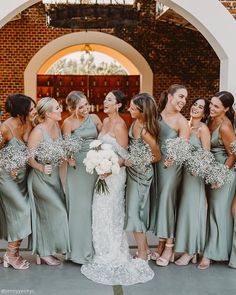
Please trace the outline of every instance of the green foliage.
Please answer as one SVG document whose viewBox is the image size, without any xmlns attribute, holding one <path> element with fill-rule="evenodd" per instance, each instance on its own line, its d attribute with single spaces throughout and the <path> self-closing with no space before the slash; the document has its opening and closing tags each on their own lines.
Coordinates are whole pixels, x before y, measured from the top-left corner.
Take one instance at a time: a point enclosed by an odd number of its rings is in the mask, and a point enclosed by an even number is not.
<svg viewBox="0 0 236 295">
<path fill-rule="evenodd" d="M 79 63 L 77 59 L 72 59 L 64 58 L 59 60 L 55 63 L 53 65 L 48 71 L 47 74 L 62 74 L 67 75 L 65 74 L 86 75 L 127 75 L 127 73 L 125 69 L 119 64 L 115 61 L 115 60 L 109 63 L 104 61 L 103 61 L 98 64 L 97 65 L 94 61 L 94 57 L 92 52 L 86 52 L 81 55 Z"/>
</svg>

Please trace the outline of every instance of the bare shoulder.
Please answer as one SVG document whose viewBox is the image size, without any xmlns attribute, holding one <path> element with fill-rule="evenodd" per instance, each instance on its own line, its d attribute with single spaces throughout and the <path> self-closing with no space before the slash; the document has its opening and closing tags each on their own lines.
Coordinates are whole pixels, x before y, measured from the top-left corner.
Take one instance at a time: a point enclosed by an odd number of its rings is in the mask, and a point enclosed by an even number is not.
<svg viewBox="0 0 236 295">
<path fill-rule="evenodd" d="M 67 118 L 63 121 L 62 127 L 63 126 L 68 126 L 72 124 L 72 120 L 71 116 Z"/>
<path fill-rule="evenodd" d="M 7 120 L 1 124 L 0 127 L 1 133 L 4 135 L 6 135 L 10 133 L 10 130 L 8 126 L 6 125 L 8 124 L 3 124 L 9 120 Z"/>
<path fill-rule="evenodd" d="M 122 118 L 120 118 L 115 125 L 115 129 L 118 130 L 124 129 L 127 130 L 127 126 L 125 122 Z"/>
<path fill-rule="evenodd" d="M 106 116 L 103 120 L 103 124 L 107 124 L 109 122 L 109 118 L 107 117 Z"/>
<path fill-rule="evenodd" d="M 178 126 L 179 129 L 181 129 L 181 127 L 186 127 L 190 126 L 188 124 L 188 120 L 181 114 L 180 113 L 176 119 Z"/>
<path fill-rule="evenodd" d="M 205 123 L 201 122 L 200 124 L 199 131 L 201 134 L 210 134 L 210 132 L 208 127 Z"/>
<path fill-rule="evenodd" d="M 222 123 L 220 127 L 220 133 L 224 133 L 223 134 L 233 131 L 233 127 L 232 124 L 228 118 L 226 119 L 222 122 Z"/>
<path fill-rule="evenodd" d="M 89 115 L 91 116 L 91 118 L 96 125 L 98 124 L 102 124 L 102 123 L 98 115 L 94 114 Z"/>
</svg>

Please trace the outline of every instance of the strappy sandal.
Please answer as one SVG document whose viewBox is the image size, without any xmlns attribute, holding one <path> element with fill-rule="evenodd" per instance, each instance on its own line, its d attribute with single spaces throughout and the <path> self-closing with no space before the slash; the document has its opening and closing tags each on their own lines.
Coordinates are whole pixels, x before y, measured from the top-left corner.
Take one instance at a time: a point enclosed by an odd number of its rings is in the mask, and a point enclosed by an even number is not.
<svg viewBox="0 0 236 295">
<path fill-rule="evenodd" d="M 13 257 L 9 256 L 5 253 L 3 259 L 3 265 L 5 268 L 9 268 L 7 267 L 11 266 L 15 269 L 19 270 L 23 270 L 28 269 L 30 265 L 29 262 L 24 259 L 20 256 Z"/>
<path fill-rule="evenodd" d="M 168 262 L 174 262 L 174 256 L 175 258 L 174 251 L 169 258 L 170 259 L 168 259 L 164 257 L 163 256 L 164 251 L 165 253 L 165 249 L 162 254 L 162 256 L 161 256 L 156 260 L 156 264 L 159 266 L 166 266 L 170 263 Z M 169 249 L 174 247 L 174 244 L 167 244 L 166 242 L 165 247 L 165 248 L 169 248 Z"/>
<path fill-rule="evenodd" d="M 179 266 L 184 266 L 188 265 L 190 261 L 194 264 L 198 263 L 197 262 L 197 255 L 195 254 L 189 255 L 191 254 L 185 253 L 182 255 L 181 256 L 181 257 L 175 261 L 175 264 Z"/>
<path fill-rule="evenodd" d="M 42 264 L 42 262 L 50 266 L 57 266 L 61 264 L 61 261 L 57 258 L 53 256 L 49 256 L 41 257 L 37 255 L 36 258 L 36 264 L 38 265 Z"/>
</svg>

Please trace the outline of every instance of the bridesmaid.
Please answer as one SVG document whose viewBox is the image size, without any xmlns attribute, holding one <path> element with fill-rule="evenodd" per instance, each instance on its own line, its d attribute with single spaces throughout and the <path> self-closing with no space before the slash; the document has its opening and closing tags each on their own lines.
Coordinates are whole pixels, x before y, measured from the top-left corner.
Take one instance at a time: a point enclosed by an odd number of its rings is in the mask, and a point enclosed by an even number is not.
<svg viewBox="0 0 236 295">
<path fill-rule="evenodd" d="M 175 252 L 179 252 L 184 253 L 179 259 L 175 261 L 175 264 L 180 266 L 187 265 L 191 259 L 193 263 L 196 263 L 196 254 L 203 253 L 205 243 L 206 225 L 206 200 L 205 183 L 203 178 L 197 177 L 189 173 L 185 167 L 183 173 L 181 192 L 176 227 L 176 231 Z M 208 127 L 203 123 L 207 118 L 209 114 L 209 100 L 202 98 L 197 98 L 193 103 L 190 110 L 190 142 L 195 149 L 202 148 L 208 151 L 210 150 L 210 133 Z"/>
<path fill-rule="evenodd" d="M 181 179 L 182 170 L 180 165 L 172 165 L 174 164 L 172 160 L 166 160 L 166 155 L 165 141 L 170 138 L 174 139 L 175 138 L 180 137 L 184 139 L 189 139 L 190 132 L 187 120 L 184 117 L 180 112 L 186 104 L 187 94 L 187 89 L 181 85 L 175 84 L 169 87 L 168 91 L 164 91 L 161 95 L 159 104 L 160 122 L 160 142 L 162 157 L 161 161 L 156 166 L 158 177 L 158 186 L 156 221 L 154 231 L 159 240 L 159 244 L 157 248 L 157 251 L 152 253 L 151 258 L 156 261 L 156 264 L 162 266 L 167 266 L 170 260 L 173 260 L 173 252 L 175 232 L 175 227 L 177 208 L 177 193 Z"/>
<path fill-rule="evenodd" d="M 32 209 L 32 213 L 33 253 L 38 255 L 37 258 L 37 265 L 42 261 L 49 265 L 58 265 L 62 262 L 52 255 L 59 253 L 66 253 L 70 251 L 68 221 L 63 190 L 59 175 L 59 168 L 51 165 L 44 165 L 31 158 L 30 160 L 30 164 L 33 169 L 31 171 L 28 180 L 28 185 L 29 193 Z M 38 102 L 36 107 L 38 114 L 36 119 L 42 122 L 34 128 L 30 135 L 28 143 L 28 147 L 33 150 L 42 142 L 52 142 L 60 138 L 61 135 L 58 123 L 61 119 L 61 107 L 55 99 L 49 97 L 45 97 Z"/>
<path fill-rule="evenodd" d="M 126 205 L 126 218 L 125 231 L 132 231 L 138 246 L 137 258 L 147 259 L 148 249 L 146 238 L 146 234 L 149 224 L 149 198 L 150 188 L 153 177 L 153 171 L 151 163 L 150 163 L 146 172 L 139 170 L 135 167 L 132 167 L 132 163 L 126 161 L 127 169 Z M 153 97 L 146 93 L 142 93 L 135 96 L 131 101 L 129 110 L 131 117 L 135 119 L 129 130 L 129 144 L 132 144 L 136 140 L 140 146 L 144 144 L 148 144 L 153 155 L 153 162 L 159 161 L 161 157 L 158 142 L 159 135 L 157 105 Z"/>
<path fill-rule="evenodd" d="M 28 200 L 27 183 L 27 168 L 23 168 L 18 171 L 13 171 L 9 174 L 3 170 L 0 171 L 0 197 L 1 233 L 1 237 L 8 241 L 7 249 L 3 259 L 4 259 L 4 267 L 11 266 L 16 269 L 27 269 L 30 264 L 19 255 L 19 250 L 22 240 L 31 234 L 30 213 L 30 209 Z M 10 113 L 11 117 L 4 122 L 0 127 L 0 149 L 4 146 L 12 146 L 17 149 L 25 146 L 32 128 L 32 120 L 36 113 L 35 107 L 35 103 L 31 98 L 21 94 L 13 94 L 8 96 L 6 103 L 6 112 Z"/>
<path fill-rule="evenodd" d="M 67 254 L 66 259 L 71 260 L 76 263 L 85 264 L 91 261 L 93 257 L 92 236 L 92 218 L 91 214 L 92 206 L 92 199 L 95 182 L 97 178 L 96 174 L 87 174 L 83 161 L 89 149 L 89 145 L 91 141 L 97 138 L 98 134 L 101 130 L 102 124 L 97 115 L 93 114 L 89 115 L 89 104 L 87 99 L 83 92 L 77 91 L 71 91 L 66 99 L 68 109 L 71 113 L 71 116 L 64 121 L 62 128 L 63 135 L 68 136 L 72 135 L 83 139 L 81 150 L 75 155 L 74 159 L 68 159 L 68 165 L 66 183 L 66 195 L 68 203 L 70 240 L 71 248 L 71 252 Z M 72 166 L 77 167 L 74 170 Z"/>
<path fill-rule="evenodd" d="M 210 265 L 210 260 L 223 261 L 229 260 L 232 243 L 233 221 L 231 214 L 231 205 L 234 197 L 236 181 L 235 172 L 234 172 L 234 178 L 231 183 L 227 183 L 220 187 L 216 184 L 207 190 L 208 204 L 207 228 L 206 243 L 202 259 L 198 267 L 200 269 L 207 269 Z M 211 151 L 217 161 L 226 165 L 230 168 L 232 168 L 235 161 L 235 158 L 230 149 L 230 143 L 234 141 L 235 137 L 232 123 L 233 121 L 232 107 L 234 100 L 234 98 L 232 94 L 226 91 L 222 91 L 217 93 L 212 97 L 210 107 L 210 116 L 209 127 L 211 134 Z"/>
</svg>

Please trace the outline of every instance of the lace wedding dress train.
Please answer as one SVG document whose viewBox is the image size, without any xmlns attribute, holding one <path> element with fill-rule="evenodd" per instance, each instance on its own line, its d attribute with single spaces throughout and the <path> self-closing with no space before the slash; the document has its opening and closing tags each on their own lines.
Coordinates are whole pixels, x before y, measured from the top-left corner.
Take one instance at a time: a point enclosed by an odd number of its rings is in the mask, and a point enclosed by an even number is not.
<svg viewBox="0 0 236 295">
<path fill-rule="evenodd" d="M 92 262 L 81 267 L 81 272 L 88 278 L 96 282 L 109 285 L 129 285 L 146 282 L 150 280 L 154 277 L 154 273 L 149 266 L 147 261 L 140 259 L 132 259 L 129 253 L 129 249 L 127 241 L 126 234 L 123 229 L 124 225 L 124 219 L 125 215 L 124 210 L 124 199 L 126 176 L 126 172 L 124 167 L 122 167 L 118 175 L 112 175 L 106 178 L 106 181 L 109 188 L 109 194 L 103 195 L 94 194 L 92 209 L 92 224 L 93 244 L 95 252 L 94 258 Z M 100 136 L 101 140 L 112 145 L 114 151 L 120 154 L 124 152 L 113 137 L 108 134 Z"/>
</svg>

